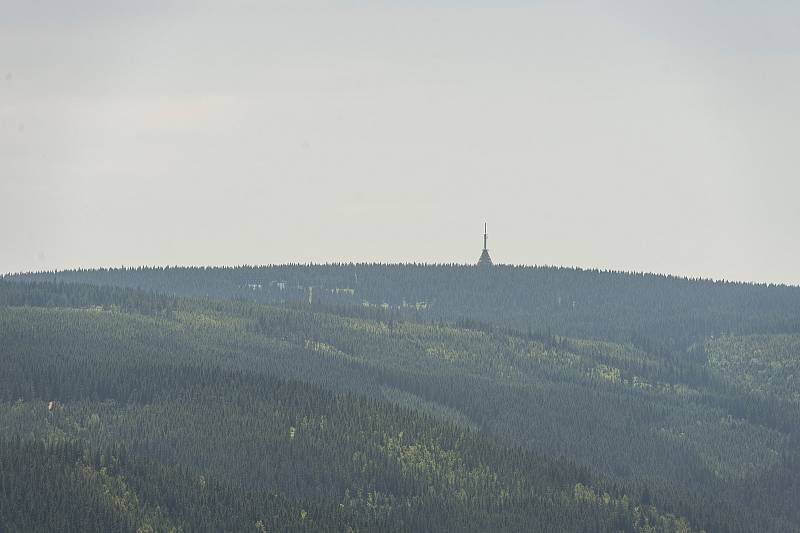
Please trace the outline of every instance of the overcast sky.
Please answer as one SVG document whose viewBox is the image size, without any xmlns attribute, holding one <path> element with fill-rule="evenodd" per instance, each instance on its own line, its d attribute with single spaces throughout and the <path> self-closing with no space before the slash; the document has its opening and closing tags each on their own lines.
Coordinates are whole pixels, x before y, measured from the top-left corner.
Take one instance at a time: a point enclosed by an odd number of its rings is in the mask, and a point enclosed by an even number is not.
<svg viewBox="0 0 800 533">
<path fill-rule="evenodd" d="M 354 2 L 203 2 L 0 1 L 0 272 L 125 265 L 256 264 L 315 261 L 475 262 L 481 253 L 483 221 L 489 224 L 489 247 L 496 263 L 565 265 L 754 281 L 800 283 L 800 1 L 536 2 L 413 0 Z"/>
</svg>

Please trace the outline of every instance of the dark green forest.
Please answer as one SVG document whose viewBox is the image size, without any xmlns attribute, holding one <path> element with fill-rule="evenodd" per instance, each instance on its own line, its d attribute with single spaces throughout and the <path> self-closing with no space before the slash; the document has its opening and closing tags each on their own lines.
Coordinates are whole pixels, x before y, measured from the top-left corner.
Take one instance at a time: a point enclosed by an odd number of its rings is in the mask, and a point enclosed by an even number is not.
<svg viewBox="0 0 800 533">
<path fill-rule="evenodd" d="M 684 349 L 688 344 L 716 334 L 800 333 L 800 287 L 723 282 L 651 274 L 615 272 L 572 268 L 496 265 L 487 271 L 467 265 L 377 264 L 332 264 L 224 267 L 148 267 L 45 272 L 15 275 L 11 279 L 26 281 L 62 281 L 145 289 L 161 293 L 201 298 L 242 300 L 260 303 L 301 303 L 390 311 L 408 319 L 502 325 L 519 331 L 596 339 L 638 342 L 650 351 L 671 352 Z"/>
<path fill-rule="evenodd" d="M 124 269 L 44 273 L 6 277 L 0 284 L 0 521 L 8 531 L 203 531 L 800 531 L 800 289 L 557 268 L 396 265 L 293 265 L 280 267 Z"/>
</svg>

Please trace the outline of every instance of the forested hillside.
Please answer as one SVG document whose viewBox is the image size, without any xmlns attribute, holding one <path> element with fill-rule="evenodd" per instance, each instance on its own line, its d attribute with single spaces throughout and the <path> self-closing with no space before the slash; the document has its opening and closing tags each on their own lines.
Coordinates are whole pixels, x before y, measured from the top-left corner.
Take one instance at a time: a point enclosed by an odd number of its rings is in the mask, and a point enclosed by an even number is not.
<svg viewBox="0 0 800 533">
<path fill-rule="evenodd" d="M 679 355 L 651 352 L 639 344 L 515 332 L 475 322 L 456 325 L 402 320 L 398 313 L 342 308 L 340 314 L 310 306 L 275 307 L 244 301 L 191 300 L 139 290 L 58 283 L 2 283 L 0 291 L 0 428 L 21 441 L 3 441 L 7 456 L 19 466 L 45 455 L 69 465 L 57 483 L 80 489 L 106 519 L 135 526 L 151 520 L 197 530 L 192 508 L 208 500 L 197 487 L 209 483 L 225 495 L 255 492 L 236 508 L 221 503 L 203 509 L 208 523 L 274 528 L 287 517 L 285 529 L 328 530 L 446 530 L 531 529 L 585 530 L 704 529 L 708 531 L 799 530 L 800 487 L 800 413 L 792 380 L 779 381 L 753 369 L 748 380 L 736 369 L 756 342 L 766 361 L 797 361 L 792 336 L 719 337 L 690 344 Z M 93 500 L 103 485 L 103 457 L 128 457 L 106 476 L 122 479 L 138 506 Z M 31 482 L 46 485 L 13 495 L 18 483 L 3 483 L 5 501 L 23 501 L 38 490 L 55 490 L 40 476 Z M 30 520 L 18 513 L 3 520 Z M 52 520 L 66 520 L 55 510 Z"/>
<path fill-rule="evenodd" d="M 765 333 L 800 333 L 800 288 L 794 287 L 708 281 L 650 274 L 610 272 L 567 268 L 497 265 L 487 271 L 469 265 L 431 265 L 334 264 L 328 265 L 301 265 L 222 267 L 124 268 L 46 272 L 13 276 L 22 281 L 65 281 L 145 289 L 167 294 L 218 299 L 238 299 L 263 303 L 294 302 L 391 310 L 402 317 L 425 320 L 470 321 L 503 325 L 523 332 L 548 333 L 577 337 L 637 342 L 652 351 L 675 352 L 710 335 Z"/>
<path fill-rule="evenodd" d="M 338 358 L 316 346 L 297 346 L 289 336 L 292 313 L 262 307 L 185 302 L 117 291 L 115 302 L 101 307 L 71 307 L 95 291 L 61 287 L 50 293 L 64 308 L 9 307 L 26 293 L 2 283 L 0 319 L 0 422 L 5 438 L 0 445 L 0 521 L 7 530 L 107 531 L 152 527 L 158 530 L 261 531 L 409 531 L 564 530 L 689 531 L 687 519 L 660 509 L 659 502 L 635 488 L 627 491 L 566 460 L 549 460 L 518 447 L 508 448 L 466 427 L 446 422 L 447 412 L 432 417 L 369 395 L 327 391 L 317 386 L 273 377 L 272 373 L 290 373 L 321 358 Z M 664 499 L 665 506 L 704 521 L 718 519 L 685 499 Z M 361 372 L 343 360 L 341 384 L 356 388 Z M 359 321 L 365 332 L 383 329 L 386 325 Z M 283 368 L 288 359 L 300 359 L 296 368 Z M 49 291 L 37 286 L 36 298 Z M 319 316 L 320 323 L 337 318 Z"/>
</svg>

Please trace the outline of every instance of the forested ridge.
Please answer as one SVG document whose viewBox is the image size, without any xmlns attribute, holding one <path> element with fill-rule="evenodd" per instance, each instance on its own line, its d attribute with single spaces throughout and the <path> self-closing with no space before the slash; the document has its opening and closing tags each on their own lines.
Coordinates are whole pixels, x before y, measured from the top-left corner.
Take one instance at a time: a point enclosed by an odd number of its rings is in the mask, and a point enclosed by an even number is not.
<svg viewBox="0 0 800 533">
<path fill-rule="evenodd" d="M 221 267 L 147 267 L 81 270 L 19 274 L 9 278 L 24 281 L 64 281 L 144 289 L 166 294 L 218 299 L 239 299 L 262 303 L 307 302 L 337 306 L 384 308 L 416 320 L 471 320 L 510 327 L 523 332 L 531 331 L 568 336 L 621 341 L 640 340 L 653 350 L 664 352 L 685 348 L 688 344 L 712 335 L 764 333 L 800 333 L 800 287 L 705 280 L 653 274 L 588 270 L 576 268 L 496 265 L 487 271 L 468 265 L 380 264 L 345 264 L 297 265 Z"/>
<path fill-rule="evenodd" d="M 24 531 L 32 518 L 20 511 L 39 490 L 51 495 L 57 482 L 87 506 L 100 531 L 109 522 L 132 530 L 147 524 L 162 530 L 347 530 L 635 530 L 796 531 L 800 526 L 800 405 L 794 373 L 800 336 L 794 334 L 795 288 L 709 284 L 704 290 L 725 293 L 703 308 L 667 294 L 665 307 L 689 309 L 665 329 L 651 326 L 646 315 L 624 334 L 635 313 L 607 318 L 581 325 L 581 317 L 558 328 L 515 322 L 512 315 L 487 320 L 483 311 L 422 316 L 443 301 L 430 299 L 427 308 L 395 306 L 365 306 L 356 291 L 329 292 L 331 299 L 278 298 L 262 288 L 200 293 L 184 289 L 194 282 L 176 282 L 171 290 L 157 282 L 142 283 L 143 272 L 157 281 L 159 270 L 114 271 L 136 289 L 110 286 L 97 271 L 94 285 L 59 282 L 27 283 L 0 280 L 0 426 L 3 430 L 2 522 Z M 31 477 L 31 486 L 22 490 L 18 474 L 30 462 L 60 473 Z M 699 315 L 705 325 L 679 337 L 670 328 Z M 46 514 L 50 524 L 71 522 L 60 506 Z M 107 488 L 123 486 L 129 498 L 109 498 Z M 534 307 L 518 310 L 519 316 L 536 316 Z M 603 335 L 590 333 L 615 322 Z M 189 280 L 202 269 L 186 269 Z M 240 504 L 223 503 L 238 494 Z"/>
<path fill-rule="evenodd" d="M 646 530 L 650 524 L 665 530 L 688 530 L 686 520 L 638 501 L 638 492 L 630 495 L 596 480 L 594 474 L 567 461 L 550 461 L 521 449 L 502 447 L 472 431 L 386 402 L 346 393 L 334 393 L 300 382 L 277 379 L 263 371 L 246 371 L 238 364 L 227 366 L 214 361 L 225 354 L 215 342 L 213 318 L 196 316 L 189 333 L 177 331 L 178 323 L 161 315 L 203 310 L 203 305 L 183 302 L 158 310 L 146 295 L 135 294 L 118 309 L 5 307 L 1 314 L 3 381 L 2 428 L 18 440 L 3 442 L 3 522 L 10 529 L 38 526 L 48 530 L 131 529 L 146 527 L 195 530 L 364 530 L 368 531 L 451 530 L 594 529 Z M 75 512 L 77 502 L 86 508 L 86 514 Z M 139 304 L 149 315 L 132 312 Z"/>
</svg>

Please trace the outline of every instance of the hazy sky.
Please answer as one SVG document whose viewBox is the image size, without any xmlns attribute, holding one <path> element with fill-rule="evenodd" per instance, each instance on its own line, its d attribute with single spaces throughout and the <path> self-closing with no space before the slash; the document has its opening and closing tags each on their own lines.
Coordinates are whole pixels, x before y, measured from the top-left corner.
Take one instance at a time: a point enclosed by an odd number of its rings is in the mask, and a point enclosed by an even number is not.
<svg viewBox="0 0 800 533">
<path fill-rule="evenodd" d="M 0 272 L 76 267 L 158 264 L 253 264 L 314 261 L 475 262 L 480 254 L 483 221 L 489 221 L 489 243 L 494 262 L 570 265 L 743 280 L 800 283 L 800 1 L 516 1 L 222 2 L 0 1 Z"/>
</svg>

